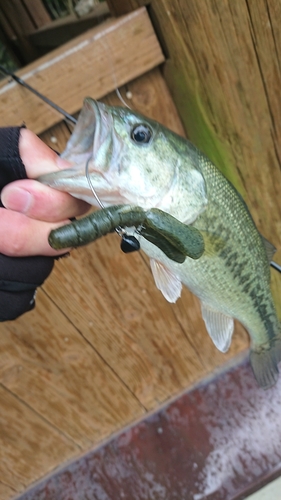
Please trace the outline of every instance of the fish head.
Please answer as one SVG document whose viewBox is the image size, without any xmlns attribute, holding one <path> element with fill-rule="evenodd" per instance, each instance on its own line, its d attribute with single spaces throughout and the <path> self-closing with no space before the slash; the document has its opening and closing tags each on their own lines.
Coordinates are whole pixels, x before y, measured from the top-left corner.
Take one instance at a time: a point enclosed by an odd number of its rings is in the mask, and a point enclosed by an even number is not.
<svg viewBox="0 0 281 500">
<path fill-rule="evenodd" d="M 182 191 L 191 180 L 194 197 L 194 188 L 199 187 L 200 195 L 205 195 L 205 185 L 201 175 L 193 164 L 186 164 L 185 145 L 186 141 L 158 123 L 127 108 L 107 106 L 90 98 L 86 98 L 74 130 L 61 157 L 71 163 L 71 168 L 42 176 L 38 180 L 54 188 L 65 191 L 92 204 L 97 205 L 97 200 L 92 191 L 91 184 L 104 207 L 115 204 L 129 204 L 138 205 L 145 209 L 157 207 L 179 216 L 178 210 L 171 210 L 171 206 L 174 196 L 174 189 L 180 182 Z M 182 162 L 185 162 L 184 175 L 185 179 L 181 184 L 178 176 L 183 175 L 182 168 Z M 86 164 L 88 172 L 88 179 L 86 175 Z M 188 176 L 193 172 L 192 179 Z"/>
</svg>

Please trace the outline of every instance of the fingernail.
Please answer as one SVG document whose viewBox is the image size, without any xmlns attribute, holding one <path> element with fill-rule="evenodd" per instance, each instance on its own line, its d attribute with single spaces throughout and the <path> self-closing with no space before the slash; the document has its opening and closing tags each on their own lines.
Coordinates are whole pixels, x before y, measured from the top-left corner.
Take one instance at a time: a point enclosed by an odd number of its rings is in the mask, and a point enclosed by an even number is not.
<svg viewBox="0 0 281 500">
<path fill-rule="evenodd" d="M 29 209 L 32 203 L 33 197 L 31 193 L 21 188 L 15 187 L 10 187 L 5 189 L 2 195 L 2 202 L 4 206 L 8 209 L 16 211 L 23 213 L 26 213 Z"/>
</svg>

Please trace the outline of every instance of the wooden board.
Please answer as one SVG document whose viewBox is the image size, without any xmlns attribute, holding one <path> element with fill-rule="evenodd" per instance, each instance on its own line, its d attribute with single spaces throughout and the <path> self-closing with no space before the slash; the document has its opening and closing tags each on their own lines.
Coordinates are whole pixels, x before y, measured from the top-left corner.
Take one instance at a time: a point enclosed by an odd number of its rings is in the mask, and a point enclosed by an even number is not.
<svg viewBox="0 0 281 500">
<path fill-rule="evenodd" d="M 131 14 L 121 18 L 110 20 L 78 37 L 26 67 L 17 73 L 28 83 L 71 114 L 78 111 L 84 98 L 88 95 L 98 99 L 117 87 L 122 85 L 160 64 L 164 59 L 160 46 L 155 35 L 149 18 L 145 9 L 141 9 Z M 19 125 L 24 123 L 34 131 L 40 133 L 57 123 L 61 121 L 61 115 L 28 91 L 14 82 L 7 83 L 6 79 L 0 86 L 0 106 L 2 111 L 0 119 L 0 126 Z"/>
<path fill-rule="evenodd" d="M 216 369 L 248 346 L 248 337 L 241 327 L 237 325 L 231 350 L 225 356 L 217 351 L 206 333 L 197 300 L 186 289 L 176 305 L 168 304 L 156 288 L 147 261 L 141 253 L 126 255 L 120 251 L 118 235 L 113 234 L 93 244 L 72 252 L 70 257 L 58 261 L 52 274 L 38 294 L 36 309 L 15 321 L 0 325 L 0 406 L 3 417 L 0 421 L 0 500 L 6 500 L 12 496 L 11 491 L 19 492 L 68 459 L 87 450 L 114 432 L 159 406 L 163 402 Z M 172 100 L 159 70 L 155 70 L 119 89 L 125 99 L 127 90 L 133 94 L 129 104 L 135 109 L 162 122 L 182 135 L 183 129 Z M 61 152 L 69 133 L 63 124 L 41 135 L 53 148 L 56 137 L 56 148 Z M 115 93 L 104 100 L 113 104 L 121 104 Z"/>
</svg>

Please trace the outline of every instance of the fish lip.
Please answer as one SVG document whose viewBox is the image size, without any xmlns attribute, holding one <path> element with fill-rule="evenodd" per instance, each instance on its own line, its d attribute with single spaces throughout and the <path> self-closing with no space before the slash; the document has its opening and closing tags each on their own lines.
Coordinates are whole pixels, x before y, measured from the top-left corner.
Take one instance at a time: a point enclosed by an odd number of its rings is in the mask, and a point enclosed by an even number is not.
<svg viewBox="0 0 281 500">
<path fill-rule="evenodd" d="M 55 189 L 68 192 L 75 196 L 79 193 L 81 188 L 85 189 L 88 188 L 90 192 L 92 192 L 89 188 L 89 185 L 87 181 L 85 175 L 81 176 L 79 171 L 76 178 L 75 171 L 71 168 L 58 171 L 49 173 L 39 176 L 36 180 Z M 104 173 L 98 170 L 92 169 L 91 176 L 95 176 L 93 182 L 96 184 L 95 189 L 99 197 L 99 192 L 107 192 L 109 187 L 111 186 L 109 182 Z M 74 180 L 78 177 L 83 178 L 83 182 L 77 182 Z M 93 198 L 95 198 L 93 193 L 92 194 Z M 65 181 L 69 180 L 69 182 Z"/>
</svg>

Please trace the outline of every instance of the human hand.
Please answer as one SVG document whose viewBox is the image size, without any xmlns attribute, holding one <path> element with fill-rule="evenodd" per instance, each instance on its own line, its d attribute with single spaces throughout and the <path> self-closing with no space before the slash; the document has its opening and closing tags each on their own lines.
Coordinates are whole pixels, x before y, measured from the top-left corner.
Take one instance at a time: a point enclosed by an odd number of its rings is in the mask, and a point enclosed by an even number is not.
<svg viewBox="0 0 281 500">
<path fill-rule="evenodd" d="M 62 159 L 46 145 L 31 131 L 23 128 L 20 132 L 19 150 L 22 161 L 25 166 L 28 179 L 14 181 L 4 187 L 1 194 L 1 200 L 6 209 L 0 207 L 0 253 L 13 257 L 38 255 L 55 256 L 63 253 L 67 250 L 56 251 L 51 248 L 48 242 L 48 236 L 51 230 L 68 222 L 69 218 L 84 214 L 89 208 L 88 204 L 65 193 L 54 190 L 34 180 L 40 175 L 64 168 L 69 167 L 69 163 Z"/>
</svg>

